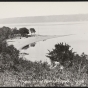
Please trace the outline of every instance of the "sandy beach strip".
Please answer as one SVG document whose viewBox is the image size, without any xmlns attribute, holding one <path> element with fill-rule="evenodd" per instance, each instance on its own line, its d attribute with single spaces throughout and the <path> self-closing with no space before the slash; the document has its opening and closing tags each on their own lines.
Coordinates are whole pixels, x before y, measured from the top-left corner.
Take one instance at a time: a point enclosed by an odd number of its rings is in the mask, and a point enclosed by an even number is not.
<svg viewBox="0 0 88 88">
<path fill-rule="evenodd" d="M 20 50 L 25 46 L 35 42 L 43 41 L 49 39 L 55 38 L 59 37 L 70 36 L 72 34 L 67 35 L 40 35 L 36 36 L 38 35 L 31 37 L 18 39 L 11 39 L 13 40 L 9 39 L 7 40 L 7 44 L 10 45 L 14 45 L 14 47 L 18 49 L 19 50 Z"/>
</svg>

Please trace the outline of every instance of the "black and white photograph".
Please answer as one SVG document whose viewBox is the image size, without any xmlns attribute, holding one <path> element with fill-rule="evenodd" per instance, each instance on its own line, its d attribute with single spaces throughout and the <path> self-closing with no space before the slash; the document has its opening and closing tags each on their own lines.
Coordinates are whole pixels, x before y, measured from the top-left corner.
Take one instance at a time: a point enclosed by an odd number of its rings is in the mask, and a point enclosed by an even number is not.
<svg viewBox="0 0 88 88">
<path fill-rule="evenodd" d="M 83 1 L 75 2 L 74 1 L 70 2 L 71 1 L 65 2 L 66 1 L 60 2 L 62 1 L 50 2 L 29 2 L 10 2 L 6 1 L 8 2 L 0 2 L 0 87 L 88 87 L 88 1 L 84 2 Z"/>
</svg>

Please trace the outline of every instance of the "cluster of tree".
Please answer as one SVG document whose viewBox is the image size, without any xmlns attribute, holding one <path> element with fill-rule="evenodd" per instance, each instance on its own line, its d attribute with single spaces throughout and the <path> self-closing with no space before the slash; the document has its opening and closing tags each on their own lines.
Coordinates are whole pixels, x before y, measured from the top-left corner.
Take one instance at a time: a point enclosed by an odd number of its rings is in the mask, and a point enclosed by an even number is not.
<svg viewBox="0 0 88 88">
<path fill-rule="evenodd" d="M 0 28 L 0 37 L 2 37 L 4 39 L 8 39 L 10 37 L 8 36 L 12 34 L 12 32 L 11 28 L 3 26 L 4 27 Z"/>
<path fill-rule="evenodd" d="M 51 51 L 48 50 L 49 52 L 47 56 L 49 59 L 50 57 L 50 59 L 54 66 L 54 63 L 52 62 L 56 62 L 55 61 L 60 63 L 60 64 L 66 68 L 72 68 L 73 69 L 74 67 L 75 71 L 78 71 L 79 67 L 82 71 L 83 68 L 83 72 L 85 70 L 88 74 L 88 60 L 86 58 L 87 55 L 83 53 L 80 55 L 75 52 L 71 51 L 74 49 L 70 49 L 70 46 L 69 45 L 65 43 L 66 44 L 60 43 L 59 43 L 55 45 L 55 49 L 54 49 Z"/>
<path fill-rule="evenodd" d="M 11 28 L 3 26 L 3 27 L 0 28 L 0 37 L 2 37 L 4 39 L 13 38 L 17 36 L 18 35 L 20 35 L 20 37 L 23 36 L 21 37 L 26 37 L 27 34 L 29 34 L 29 29 L 28 29 L 25 27 L 17 29 L 16 27 L 11 29 Z M 33 32 L 34 34 L 36 32 L 34 28 L 30 28 L 31 36 Z"/>
<path fill-rule="evenodd" d="M 10 69 L 14 69 L 16 64 L 20 63 L 19 62 L 19 52 L 16 48 L 15 49 L 13 45 L 8 46 L 6 42 L 7 41 L 3 41 L 0 37 L 0 72 L 2 70 L 3 71 L 7 69 L 10 70 Z"/>
<path fill-rule="evenodd" d="M 19 30 L 15 27 L 16 28 L 12 28 L 13 32 L 13 34 L 19 34 Z"/>
<path fill-rule="evenodd" d="M 20 28 L 19 31 L 16 27 L 12 29 L 8 27 L 2 26 L 4 27 L 0 28 L 0 71 L 3 70 L 7 70 L 5 69 L 12 70 L 10 69 L 16 70 L 20 69 L 19 66 L 22 67 L 21 65 L 21 61 L 19 57 L 19 51 L 12 45 L 8 46 L 7 41 L 6 43 L 6 39 L 13 37 L 15 37 L 13 35 L 17 34 L 21 34 L 21 36 L 24 36 L 29 33 L 29 30 L 28 29 L 24 27 L 25 28 Z"/>
<path fill-rule="evenodd" d="M 18 31 L 17 28 L 14 28 L 13 30 L 13 34 L 21 34 L 22 37 L 23 35 L 23 37 L 28 34 L 29 34 L 29 29 L 28 29 L 25 27 L 21 28 L 20 27 Z M 31 36 L 33 32 L 34 34 L 36 32 L 34 28 L 30 28 Z"/>
<path fill-rule="evenodd" d="M 24 27 L 25 28 L 21 28 L 20 27 L 19 32 L 21 35 L 22 36 L 24 37 L 26 34 L 29 34 L 29 30 L 28 29 Z"/>
<path fill-rule="evenodd" d="M 73 51 L 72 53 L 72 49 L 70 50 L 69 51 L 70 46 L 67 44 L 63 45 L 65 44 L 61 43 L 60 44 L 56 44 L 55 47 L 56 48 L 52 50 L 54 51 L 49 51 L 48 49 L 49 52 L 47 56 L 48 57 L 49 57 L 51 61 L 55 61 L 60 62 L 61 65 L 65 66 L 67 62 L 68 63 L 70 64 L 73 59 L 74 53 Z"/>
<path fill-rule="evenodd" d="M 20 33 L 23 37 L 25 34 L 29 34 L 29 30 L 25 27 L 22 28 L 21 27 L 18 31 L 17 28 L 14 28 L 13 31 L 14 34 L 19 34 Z M 34 28 L 30 28 L 31 36 L 33 32 L 34 34 L 36 32 Z"/>
</svg>

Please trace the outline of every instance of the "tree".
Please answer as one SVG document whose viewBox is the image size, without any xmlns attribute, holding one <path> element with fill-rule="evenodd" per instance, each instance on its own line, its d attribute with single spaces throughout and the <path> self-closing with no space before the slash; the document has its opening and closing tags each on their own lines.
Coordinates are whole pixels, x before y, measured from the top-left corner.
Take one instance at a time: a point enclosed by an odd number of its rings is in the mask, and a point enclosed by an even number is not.
<svg viewBox="0 0 88 88">
<path fill-rule="evenodd" d="M 69 45 L 65 43 L 65 45 L 62 43 L 58 44 L 56 44 L 55 47 L 56 48 L 51 51 L 48 50 L 49 52 L 47 56 L 48 57 L 49 57 L 51 61 L 55 61 L 60 62 L 61 65 L 66 66 L 70 66 L 68 65 L 72 64 L 72 62 L 74 55 L 75 52 L 72 52 L 72 48 L 71 50 Z"/>
<path fill-rule="evenodd" d="M 18 34 L 19 33 L 19 29 L 18 31 L 16 27 L 14 28 L 13 29 L 13 34 Z"/>
<path fill-rule="evenodd" d="M 4 27 L 0 28 L 0 37 L 2 37 L 2 36 L 6 38 L 4 39 L 8 39 L 12 32 L 11 28 L 3 26 Z"/>
<path fill-rule="evenodd" d="M 33 32 L 34 34 L 36 32 L 34 28 L 30 28 L 31 36 Z"/>
<path fill-rule="evenodd" d="M 19 32 L 21 35 L 22 36 L 24 37 L 26 34 L 29 34 L 29 30 L 28 29 L 24 27 L 25 28 L 21 28 L 20 27 Z"/>
<path fill-rule="evenodd" d="M 17 64 L 19 64 L 19 52 L 13 45 L 7 46 L 9 45 L 5 42 L 7 41 L 3 41 L 0 37 L 0 63 L 3 63 L 1 64 L 0 64 L 0 68 L 4 69 L 2 70 L 9 69 L 13 69 L 13 67 Z"/>
</svg>

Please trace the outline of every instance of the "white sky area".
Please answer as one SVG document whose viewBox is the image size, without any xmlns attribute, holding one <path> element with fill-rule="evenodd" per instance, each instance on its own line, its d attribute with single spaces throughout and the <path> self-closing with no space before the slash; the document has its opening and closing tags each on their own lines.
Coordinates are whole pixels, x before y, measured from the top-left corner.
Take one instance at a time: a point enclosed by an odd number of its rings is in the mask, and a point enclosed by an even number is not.
<svg viewBox="0 0 88 88">
<path fill-rule="evenodd" d="M 79 1 L 81 2 L 0 2 L 0 18 L 6 18 L 19 17 L 34 16 L 38 16 L 53 15 L 61 15 L 65 14 L 63 15 L 68 14 L 84 14 L 88 13 L 88 2 L 86 1 L 87 2 L 83 2 Z"/>
</svg>

